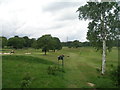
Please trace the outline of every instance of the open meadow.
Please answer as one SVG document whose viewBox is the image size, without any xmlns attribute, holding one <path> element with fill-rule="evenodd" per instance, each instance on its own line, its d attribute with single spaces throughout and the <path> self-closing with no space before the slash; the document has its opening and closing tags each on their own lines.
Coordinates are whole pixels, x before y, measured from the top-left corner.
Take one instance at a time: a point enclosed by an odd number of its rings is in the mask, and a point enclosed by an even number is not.
<svg viewBox="0 0 120 90">
<path fill-rule="evenodd" d="M 2 70 L 2 74 L 0 74 L 0 88 L 21 88 L 19 89 L 33 88 L 91 88 L 95 90 L 99 88 L 120 88 L 120 66 L 118 63 L 118 50 L 120 46 L 119 40 L 120 12 L 120 0 L 57 0 L 24 0 L 0 0 L 0 24 L 1 22 L 0 29 L 0 73 Z"/>
<path fill-rule="evenodd" d="M 45 54 L 41 52 L 41 49 L 30 49 L 32 48 L 26 49 L 21 49 L 15 50 L 15 53 L 10 55 L 2 55 L 2 84 L 3 88 L 19 88 L 23 87 L 32 88 L 113 88 L 117 87 L 115 86 L 113 81 L 110 76 L 109 73 L 112 69 L 117 67 L 118 63 L 118 49 L 114 47 L 110 53 L 108 51 L 106 61 L 107 64 L 106 67 L 106 73 L 103 77 L 100 73 L 102 56 L 101 52 L 96 52 L 94 48 L 90 47 L 71 48 L 63 47 L 63 49 L 55 52 L 51 51 L 47 52 L 47 55 L 43 55 Z M 62 67 L 61 62 L 60 60 L 59 63 L 59 70 L 56 69 L 56 71 L 50 71 L 54 73 L 53 74 L 49 74 L 50 70 L 49 67 L 58 68 L 58 62 L 57 57 L 62 54 L 65 56 L 64 59 L 64 67 Z M 11 51 L 10 49 L 4 49 L 0 52 L 6 53 L 5 52 L 7 53 Z"/>
</svg>

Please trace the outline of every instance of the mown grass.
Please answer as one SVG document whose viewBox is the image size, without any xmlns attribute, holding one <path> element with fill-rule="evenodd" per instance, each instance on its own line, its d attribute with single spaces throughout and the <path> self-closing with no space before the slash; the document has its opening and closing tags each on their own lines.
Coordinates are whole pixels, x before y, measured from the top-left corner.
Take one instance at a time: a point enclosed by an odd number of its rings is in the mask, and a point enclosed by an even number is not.
<svg viewBox="0 0 120 90">
<path fill-rule="evenodd" d="M 4 56 L 2 57 L 3 61 L 3 87 L 10 88 L 8 87 L 12 88 L 13 87 L 18 88 L 16 87 L 20 88 L 21 83 L 22 79 L 25 75 L 26 74 L 27 74 L 28 72 L 32 79 L 33 78 L 32 82 L 30 86 L 31 88 L 34 87 L 42 87 L 40 88 L 48 87 L 59 86 L 59 83 L 63 82 L 62 81 L 62 79 L 59 75 L 59 78 L 57 77 L 52 76 L 47 74 L 47 68 L 49 65 L 53 65 L 55 63 L 47 60 L 46 60 L 38 58 L 37 58 L 30 56 L 22 56 L 10 55 L 8 56 Z M 57 79 L 57 83 L 54 83 L 54 79 Z M 60 85 L 61 87 L 63 87 L 61 83 Z M 51 84 L 52 83 L 54 84 Z"/>
<path fill-rule="evenodd" d="M 96 70 L 101 68 L 101 54 L 100 52 L 96 52 L 93 48 L 89 47 L 82 47 L 80 48 L 64 48 L 61 50 L 54 52 L 51 51 L 47 53 L 47 56 L 43 55 L 44 53 L 43 54 L 39 48 L 38 50 L 32 49 L 27 49 L 15 50 L 15 54 L 11 55 L 4 55 L 2 56 L 3 76 L 3 88 L 18 88 L 21 86 L 21 82 L 26 73 L 29 73 L 30 77 L 32 78 L 30 86 L 30 88 L 115 88 L 114 82 L 111 80 L 108 72 L 114 67 L 117 67 L 118 63 L 118 54 L 117 48 L 113 48 L 112 52 L 108 53 L 107 54 L 107 59 L 106 74 L 105 76 L 101 76 L 100 71 Z M 57 56 L 63 54 L 65 55 L 64 60 L 64 71 L 66 72 L 58 72 L 57 75 L 49 75 L 47 72 L 47 68 L 51 65 L 58 65 Z M 96 84 L 94 85 L 96 86 L 92 87 L 87 84 L 88 82 Z M 27 55 L 24 53 L 29 52 L 32 54 Z M 61 62 L 62 61 L 58 62 L 61 63 Z M 3 51 L 6 52 L 8 51 Z M 113 67 L 110 66 L 112 65 Z"/>
</svg>

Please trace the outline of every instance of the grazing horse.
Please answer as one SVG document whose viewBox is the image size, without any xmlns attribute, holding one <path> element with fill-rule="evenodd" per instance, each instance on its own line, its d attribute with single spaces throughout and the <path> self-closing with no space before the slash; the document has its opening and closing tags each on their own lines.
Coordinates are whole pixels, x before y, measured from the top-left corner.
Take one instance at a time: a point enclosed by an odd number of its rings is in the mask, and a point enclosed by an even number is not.
<svg viewBox="0 0 120 90">
<path fill-rule="evenodd" d="M 59 57 L 58 55 L 58 60 L 63 60 L 64 55 L 60 55 Z"/>
<path fill-rule="evenodd" d="M 9 53 L 13 54 L 14 52 L 14 50 L 13 50 Z"/>
<path fill-rule="evenodd" d="M 64 55 L 60 55 L 59 57 L 58 55 L 58 66 L 59 64 L 59 60 L 62 60 L 62 66 L 64 66 L 64 60 L 63 59 Z"/>
</svg>

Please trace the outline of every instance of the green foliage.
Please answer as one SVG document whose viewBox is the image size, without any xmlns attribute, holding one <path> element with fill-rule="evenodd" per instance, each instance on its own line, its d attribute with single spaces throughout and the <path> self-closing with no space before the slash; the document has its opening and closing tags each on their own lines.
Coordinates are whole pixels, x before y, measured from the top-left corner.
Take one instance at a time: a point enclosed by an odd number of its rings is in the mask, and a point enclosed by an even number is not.
<svg viewBox="0 0 120 90">
<path fill-rule="evenodd" d="M 1 45 L 3 49 L 4 46 L 6 46 L 6 48 L 15 48 L 15 49 L 30 48 L 31 47 L 36 49 L 43 48 L 41 49 L 45 52 L 46 50 L 46 52 L 50 50 L 55 50 L 53 51 L 62 49 L 62 46 L 60 41 L 59 38 L 55 37 L 53 37 L 50 35 L 44 35 L 41 37 L 37 39 L 39 40 L 34 39 L 36 38 L 29 39 L 29 37 L 27 36 L 22 37 L 16 36 L 12 37 L 7 40 L 7 38 L 5 37 L 0 37 L 0 45 L 1 43 L 0 47 Z"/>
<path fill-rule="evenodd" d="M 56 72 L 60 69 L 56 66 L 50 65 L 47 70 L 48 72 L 48 74 L 55 75 L 58 73 Z"/>
<path fill-rule="evenodd" d="M 30 47 L 31 45 L 30 39 L 26 36 L 23 37 L 23 38 L 25 42 L 24 45 L 24 47 Z"/>
<path fill-rule="evenodd" d="M 33 48 L 38 49 L 38 45 L 36 40 L 34 40 L 31 46 Z"/>
<path fill-rule="evenodd" d="M 16 49 L 22 49 L 24 46 L 25 42 L 23 38 L 16 36 L 8 39 L 8 46 L 11 46 Z"/>
<path fill-rule="evenodd" d="M 43 35 L 42 37 L 38 38 L 37 43 L 39 48 L 42 48 L 42 51 L 44 51 L 46 55 L 46 53 L 51 47 L 52 49 L 52 36 L 50 35 Z"/>
<path fill-rule="evenodd" d="M 26 73 L 21 82 L 21 86 L 20 84 L 21 88 L 29 88 L 31 83 L 32 83 L 32 79 L 29 73 Z"/>
<path fill-rule="evenodd" d="M 120 87 L 120 65 L 116 68 L 113 67 L 113 65 L 110 67 L 114 68 L 110 71 L 110 76 L 114 82 L 115 85 L 119 87 Z"/>
<path fill-rule="evenodd" d="M 87 39 L 91 42 L 92 46 L 96 47 L 97 50 L 98 48 L 98 50 L 102 48 L 102 44 L 103 40 L 106 40 L 106 45 L 108 50 L 110 51 L 113 45 L 112 44 L 113 41 L 117 39 L 118 39 L 119 29 L 118 31 L 119 26 L 118 26 L 119 24 L 118 13 L 120 9 L 120 7 L 118 7 L 118 3 L 116 2 L 101 2 L 103 3 L 97 2 L 87 2 L 87 4 L 83 6 L 82 6 L 77 10 L 79 13 L 79 19 L 89 19 L 91 20 L 88 26 Z"/>
<path fill-rule="evenodd" d="M 110 69 L 107 74 L 109 75 L 107 76 L 97 76 L 97 79 L 94 80 L 95 85 L 96 83 L 96 88 L 102 88 L 100 87 L 105 88 L 110 88 L 111 85 L 112 88 L 116 88 L 120 87 L 120 76 L 119 78 L 120 74 L 120 66 L 116 67 L 115 68 L 113 64 L 110 64 Z M 95 69 L 98 71 L 99 74 L 101 70 L 99 68 Z"/>
<path fill-rule="evenodd" d="M 80 45 L 86 47 L 87 46 L 91 46 L 91 43 L 86 41 L 87 42 L 82 42 L 81 44 L 83 45 Z"/>
<path fill-rule="evenodd" d="M 77 40 L 73 41 L 73 47 L 77 48 L 80 47 L 81 47 L 81 43 Z"/>
<path fill-rule="evenodd" d="M 62 48 L 61 45 L 60 40 L 58 38 L 54 37 L 53 37 L 50 35 L 43 35 L 42 37 L 38 38 L 37 42 L 38 48 L 42 48 L 42 52 L 43 51 L 45 52 L 45 56 L 47 51 L 52 50 L 61 49 Z"/>
<path fill-rule="evenodd" d="M 85 41 L 87 42 L 80 42 L 77 40 L 73 40 L 75 41 L 62 42 L 62 46 L 68 47 L 71 48 L 73 47 L 74 48 L 82 47 L 91 46 L 90 42 Z"/>
<path fill-rule="evenodd" d="M 54 50 L 58 50 L 62 49 L 62 46 L 60 41 L 59 38 L 55 37 L 54 37 L 52 39 L 52 47 L 49 49 L 56 51 Z"/>
<path fill-rule="evenodd" d="M 30 39 L 26 36 L 23 37 L 23 38 L 25 42 L 24 47 L 28 48 L 31 47 L 32 47 L 32 45 L 36 40 L 34 38 Z M 35 48 L 36 48 L 35 44 L 34 47 Z"/>
<path fill-rule="evenodd" d="M 73 46 L 73 45 L 72 41 L 65 42 L 67 43 L 68 48 L 72 48 Z"/>
<path fill-rule="evenodd" d="M 99 76 L 94 80 L 95 86 L 95 88 L 112 88 L 110 87 L 114 88 L 118 88 L 113 84 L 113 82 L 110 78 L 102 77 L 104 76 Z"/>
<path fill-rule="evenodd" d="M 0 36 L 0 47 L 1 45 L 3 49 L 6 45 L 7 47 L 7 38 L 2 36 L 1 38 Z"/>
<path fill-rule="evenodd" d="M 91 46 L 90 43 L 91 42 L 80 42 L 77 40 L 73 40 L 75 41 L 62 42 L 62 46 L 65 46 L 71 48 L 75 48 L 82 47 Z"/>
<path fill-rule="evenodd" d="M 61 74 L 60 72 L 65 72 L 64 68 L 63 67 L 61 68 L 60 66 L 54 65 L 50 65 L 49 67 L 48 65 L 47 72 L 50 76 L 51 75 L 56 75 L 54 76 Z"/>
</svg>

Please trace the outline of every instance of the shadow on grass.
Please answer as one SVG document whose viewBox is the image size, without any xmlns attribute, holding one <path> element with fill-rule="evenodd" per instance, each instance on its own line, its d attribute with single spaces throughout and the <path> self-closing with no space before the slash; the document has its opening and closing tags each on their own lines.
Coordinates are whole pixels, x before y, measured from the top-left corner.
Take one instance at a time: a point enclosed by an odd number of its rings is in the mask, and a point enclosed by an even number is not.
<svg viewBox="0 0 120 90">
<path fill-rule="evenodd" d="M 16 55 L 9 55 L 5 56 L 2 56 L 2 60 L 13 60 L 11 61 L 15 60 L 19 61 L 23 61 L 31 63 L 38 63 L 51 65 L 52 64 L 56 64 L 54 62 L 47 60 L 35 57 L 30 56 Z"/>
</svg>

